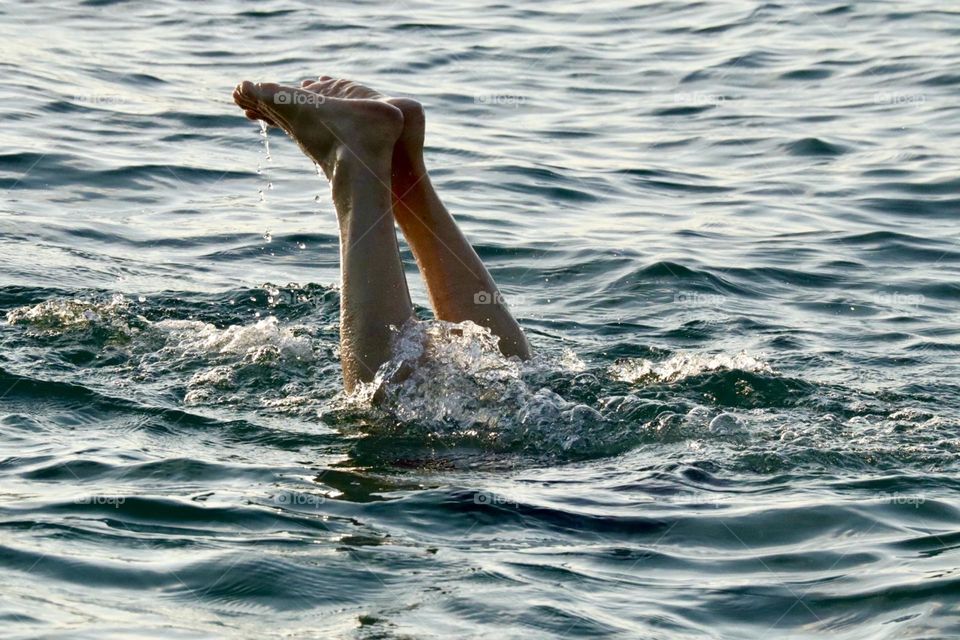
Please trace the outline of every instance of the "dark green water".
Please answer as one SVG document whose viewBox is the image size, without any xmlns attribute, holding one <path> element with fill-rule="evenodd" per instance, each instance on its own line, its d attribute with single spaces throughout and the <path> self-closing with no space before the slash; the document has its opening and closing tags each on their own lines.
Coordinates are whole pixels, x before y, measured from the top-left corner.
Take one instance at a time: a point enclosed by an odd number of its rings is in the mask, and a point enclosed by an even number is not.
<svg viewBox="0 0 960 640">
<path fill-rule="evenodd" d="M 0 194 L 0 474 L 0 636 L 12 638 L 960 638 L 960 386 L 960 222 L 960 14 L 949 4 L 930 2 L 539 2 L 523 4 L 236 2 L 0 3 Z M 326 186 L 291 143 L 273 134 L 268 161 L 257 130 L 229 101 L 240 79 L 293 81 L 322 73 L 355 78 L 386 92 L 419 97 L 428 107 L 428 159 L 437 187 L 499 282 L 539 355 L 526 366 L 501 359 L 483 335 L 458 336 L 435 324 L 437 356 L 376 410 L 339 394 L 337 229 Z M 403 249 L 414 298 L 427 300 L 408 251 Z"/>
</svg>

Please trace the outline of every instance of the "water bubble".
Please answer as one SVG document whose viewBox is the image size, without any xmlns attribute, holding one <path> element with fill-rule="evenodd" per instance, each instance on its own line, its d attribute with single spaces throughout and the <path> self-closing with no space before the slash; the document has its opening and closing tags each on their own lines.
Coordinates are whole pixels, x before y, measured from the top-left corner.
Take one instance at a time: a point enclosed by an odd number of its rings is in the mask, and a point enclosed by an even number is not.
<svg viewBox="0 0 960 640">
<path fill-rule="evenodd" d="M 733 415 L 729 413 L 721 413 L 712 419 L 708 426 L 709 431 L 719 435 L 729 435 L 735 433 L 741 429 L 741 422 Z"/>
<path fill-rule="evenodd" d="M 268 286 L 264 286 L 267 293 L 267 301 L 268 305 L 273 306 L 280 302 L 280 297 L 281 291 L 277 288 Z"/>
</svg>

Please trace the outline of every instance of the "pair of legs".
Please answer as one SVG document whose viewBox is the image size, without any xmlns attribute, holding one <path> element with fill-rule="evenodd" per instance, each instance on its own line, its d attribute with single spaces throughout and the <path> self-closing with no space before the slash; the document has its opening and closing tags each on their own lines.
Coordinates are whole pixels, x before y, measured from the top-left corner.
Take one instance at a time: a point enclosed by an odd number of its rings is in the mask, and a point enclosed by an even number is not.
<svg viewBox="0 0 960 640">
<path fill-rule="evenodd" d="M 282 128 L 323 171 L 330 181 L 339 224 L 342 282 L 341 305 L 341 355 L 346 391 L 352 391 L 358 382 L 371 381 L 380 365 L 391 357 L 392 325 L 399 327 L 414 316 L 397 243 L 395 225 L 401 227 L 426 283 L 433 310 L 438 319 L 454 322 L 469 320 L 490 329 L 499 339 L 500 350 L 506 355 L 528 358 L 531 353 L 524 334 L 506 306 L 489 272 L 440 200 L 428 176 L 423 157 L 425 121 L 422 106 L 414 100 L 386 97 L 360 84 L 324 76 L 317 80 L 306 80 L 298 87 L 246 81 L 236 87 L 232 97 L 249 118 Z"/>
</svg>

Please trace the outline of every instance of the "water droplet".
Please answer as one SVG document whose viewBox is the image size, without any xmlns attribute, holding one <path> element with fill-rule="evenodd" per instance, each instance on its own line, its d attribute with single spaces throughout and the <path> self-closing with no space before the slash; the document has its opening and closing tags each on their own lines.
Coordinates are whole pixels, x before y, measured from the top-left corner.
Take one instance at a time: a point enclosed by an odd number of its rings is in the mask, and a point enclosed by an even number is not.
<svg viewBox="0 0 960 640">
<path fill-rule="evenodd" d="M 297 245 L 299 249 L 304 250 L 306 247 L 305 243 L 301 242 L 300 241 Z"/>
<path fill-rule="evenodd" d="M 271 190 L 273 189 L 273 185 L 272 182 L 268 182 L 267 188 L 269 189 L 267 190 Z"/>
<path fill-rule="evenodd" d="M 268 229 L 263 235 L 263 239 L 267 242 L 272 242 L 272 234 Z"/>
<path fill-rule="evenodd" d="M 266 158 L 268 162 L 272 160 L 267 133 L 267 125 L 265 121 L 261 120 L 260 122 L 261 130 L 261 134 L 263 145 L 264 145 Z"/>
<path fill-rule="evenodd" d="M 320 194 L 316 195 L 314 200 L 315 202 L 319 202 L 320 200 Z"/>
<path fill-rule="evenodd" d="M 141 295 L 141 296 L 138 297 L 138 302 L 142 303 L 146 302 L 146 297 Z"/>
</svg>

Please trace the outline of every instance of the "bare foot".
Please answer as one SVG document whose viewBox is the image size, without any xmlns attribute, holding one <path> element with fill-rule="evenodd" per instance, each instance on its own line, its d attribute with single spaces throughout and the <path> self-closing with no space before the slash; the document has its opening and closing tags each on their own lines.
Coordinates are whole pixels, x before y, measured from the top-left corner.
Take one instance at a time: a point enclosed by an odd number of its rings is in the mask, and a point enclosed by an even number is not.
<svg viewBox="0 0 960 640">
<path fill-rule="evenodd" d="M 323 94 L 305 89 L 271 83 L 255 83 L 245 81 L 234 89 L 233 98 L 249 118 L 262 120 L 271 125 L 280 127 L 323 169 L 328 178 L 332 178 L 335 166 L 346 160 L 356 160 L 364 167 L 370 162 L 389 160 L 394 146 L 402 134 L 404 119 L 401 110 L 383 100 L 360 96 L 351 98 Z"/>
<path fill-rule="evenodd" d="M 391 167 L 391 188 L 394 198 L 393 214 L 402 229 L 407 229 L 421 208 L 417 200 L 419 192 L 415 193 L 413 189 L 429 181 L 423 155 L 425 127 L 425 116 L 423 106 L 418 102 L 408 98 L 392 98 L 351 80 L 320 76 L 319 79 L 308 79 L 301 82 L 301 88 L 325 97 L 352 100 L 379 100 L 400 109 L 404 119 L 403 129 L 393 148 Z"/>
<path fill-rule="evenodd" d="M 378 100 L 399 108 L 404 118 L 404 126 L 396 147 L 410 158 L 422 161 L 425 127 L 425 116 L 423 106 L 415 100 L 407 98 L 395 98 L 384 95 L 369 87 L 347 79 L 321 76 L 317 79 L 307 79 L 301 82 L 301 88 L 326 97 L 353 100 Z"/>
</svg>

